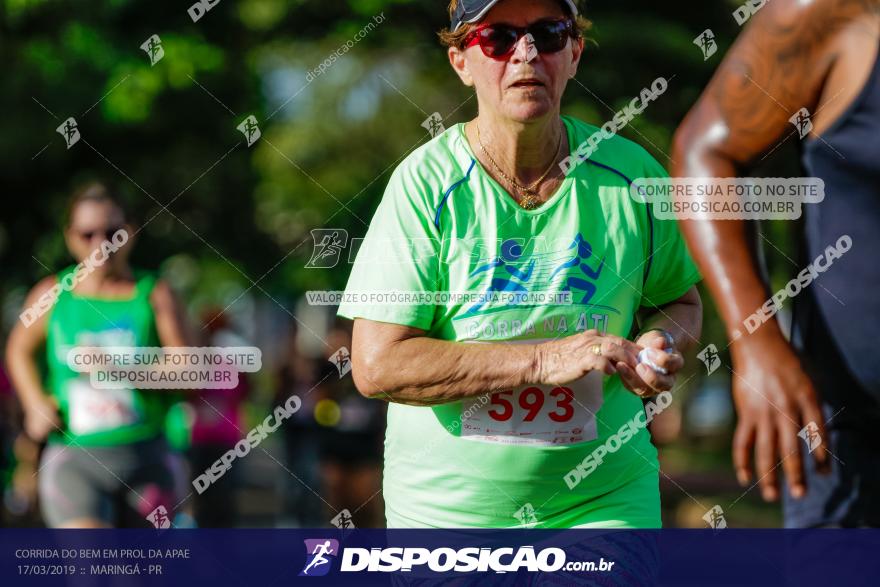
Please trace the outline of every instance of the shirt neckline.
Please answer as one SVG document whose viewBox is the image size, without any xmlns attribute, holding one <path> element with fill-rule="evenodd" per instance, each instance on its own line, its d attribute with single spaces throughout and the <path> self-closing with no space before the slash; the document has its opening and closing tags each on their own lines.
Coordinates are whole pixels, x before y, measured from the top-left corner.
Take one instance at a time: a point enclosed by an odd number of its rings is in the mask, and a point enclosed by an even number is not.
<svg viewBox="0 0 880 587">
<path fill-rule="evenodd" d="M 533 210 L 528 210 L 521 207 L 507 190 L 502 187 L 482 165 L 472 149 L 465 132 L 465 123 L 457 123 L 457 130 L 458 138 L 467 154 L 474 162 L 475 167 L 479 170 L 480 176 L 490 184 L 498 201 L 508 208 L 513 208 L 515 213 L 519 213 L 529 216 L 536 216 L 548 212 L 558 204 L 571 190 L 572 174 L 566 175 L 561 184 L 549 199 L 541 206 Z M 567 116 L 560 116 L 566 130 L 570 156 L 572 146 L 575 141 L 575 131 L 572 124 Z"/>
</svg>

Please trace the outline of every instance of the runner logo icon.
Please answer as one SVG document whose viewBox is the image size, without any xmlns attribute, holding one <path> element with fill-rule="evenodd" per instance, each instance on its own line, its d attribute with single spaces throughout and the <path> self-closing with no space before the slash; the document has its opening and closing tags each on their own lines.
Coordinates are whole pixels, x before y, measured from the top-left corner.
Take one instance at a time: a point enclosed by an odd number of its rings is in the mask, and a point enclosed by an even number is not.
<svg viewBox="0 0 880 587">
<path fill-rule="evenodd" d="M 338 541 L 333 539 L 304 539 L 306 549 L 307 557 L 306 563 L 299 576 L 324 576 L 329 572 L 332 560 L 338 555 L 339 549 Z"/>
</svg>

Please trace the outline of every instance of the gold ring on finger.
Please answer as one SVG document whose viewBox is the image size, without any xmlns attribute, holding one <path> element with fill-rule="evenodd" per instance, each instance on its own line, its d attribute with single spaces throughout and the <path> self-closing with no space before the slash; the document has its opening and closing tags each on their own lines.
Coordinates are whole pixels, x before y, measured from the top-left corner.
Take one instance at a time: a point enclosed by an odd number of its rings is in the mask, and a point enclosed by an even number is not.
<svg viewBox="0 0 880 587">
<path fill-rule="evenodd" d="M 601 356 L 602 354 L 601 344 L 593 344 L 591 348 L 591 352 L 595 355 L 597 356 Z"/>
</svg>

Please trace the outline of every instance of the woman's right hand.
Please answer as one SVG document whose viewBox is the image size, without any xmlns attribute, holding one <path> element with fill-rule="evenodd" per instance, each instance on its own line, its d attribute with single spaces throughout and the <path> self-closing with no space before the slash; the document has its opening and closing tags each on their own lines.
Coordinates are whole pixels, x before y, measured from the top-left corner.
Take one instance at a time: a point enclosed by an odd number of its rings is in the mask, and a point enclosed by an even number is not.
<svg viewBox="0 0 880 587">
<path fill-rule="evenodd" d="M 61 427 L 61 422 L 57 404 L 53 397 L 45 396 L 32 402 L 24 407 L 24 427 L 27 434 L 34 442 L 43 442 L 47 437 L 50 432 Z"/>
<path fill-rule="evenodd" d="M 539 384 L 565 384 L 583 377 L 592 371 L 601 371 L 606 375 L 617 374 L 616 364 L 621 361 L 635 371 L 638 364 L 638 355 L 640 347 L 633 342 L 618 336 L 603 336 L 597 330 L 593 329 L 570 336 L 538 345 L 538 370 Z"/>
</svg>

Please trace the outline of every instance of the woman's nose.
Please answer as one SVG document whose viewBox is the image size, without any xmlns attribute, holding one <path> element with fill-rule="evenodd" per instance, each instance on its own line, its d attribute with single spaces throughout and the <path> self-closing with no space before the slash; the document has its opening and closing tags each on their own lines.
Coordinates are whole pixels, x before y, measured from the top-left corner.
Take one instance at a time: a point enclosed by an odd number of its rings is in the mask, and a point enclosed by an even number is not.
<svg viewBox="0 0 880 587">
<path fill-rule="evenodd" d="M 518 39 L 515 48 L 512 58 L 513 62 L 520 62 L 529 63 L 537 57 L 538 53 L 536 46 L 535 48 L 534 38 L 529 32 Z"/>
</svg>

